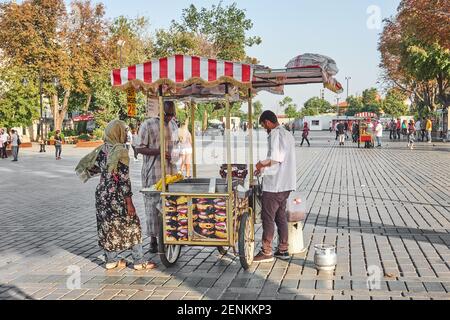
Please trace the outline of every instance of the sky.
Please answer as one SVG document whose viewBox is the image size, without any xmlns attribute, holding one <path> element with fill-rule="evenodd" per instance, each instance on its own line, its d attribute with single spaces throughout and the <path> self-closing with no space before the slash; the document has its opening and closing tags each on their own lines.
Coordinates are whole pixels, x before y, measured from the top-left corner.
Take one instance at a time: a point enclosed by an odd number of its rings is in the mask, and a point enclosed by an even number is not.
<svg viewBox="0 0 450 320">
<path fill-rule="evenodd" d="M 247 49 L 248 55 L 259 59 L 261 64 L 274 68 L 283 68 L 291 58 L 304 53 L 316 53 L 328 56 L 335 60 L 340 71 L 336 77 L 344 87 L 344 93 L 340 94 L 340 101 L 345 101 L 347 86 L 345 77 L 352 77 L 349 81 L 349 95 L 360 95 L 364 89 L 372 87 L 382 88 L 378 82 L 381 72 L 378 66 L 380 62 L 380 55 L 377 49 L 377 44 L 382 28 L 381 20 L 395 14 L 400 0 L 343 0 L 339 1 L 329 0 L 322 1 L 312 0 L 237 0 L 233 1 L 223 0 L 224 5 L 236 2 L 239 8 L 246 10 L 246 16 L 252 20 L 254 25 L 248 36 L 261 36 L 262 44 Z M 217 4 L 220 1 L 193 0 L 189 1 L 177 0 L 164 1 L 144 0 L 102 0 L 106 7 L 106 17 L 112 18 L 122 15 L 130 17 L 143 16 L 148 17 L 151 25 L 151 30 L 168 27 L 173 19 L 178 20 L 181 16 L 182 10 L 192 3 L 198 7 L 210 7 L 213 3 Z M 299 108 L 311 97 L 319 96 L 322 85 L 318 84 L 285 86 L 285 95 L 292 97 Z M 267 93 L 259 93 L 256 99 L 261 101 L 266 109 L 277 111 L 278 102 L 284 97 Z M 335 104 L 337 95 L 325 89 L 325 99 Z"/>
</svg>

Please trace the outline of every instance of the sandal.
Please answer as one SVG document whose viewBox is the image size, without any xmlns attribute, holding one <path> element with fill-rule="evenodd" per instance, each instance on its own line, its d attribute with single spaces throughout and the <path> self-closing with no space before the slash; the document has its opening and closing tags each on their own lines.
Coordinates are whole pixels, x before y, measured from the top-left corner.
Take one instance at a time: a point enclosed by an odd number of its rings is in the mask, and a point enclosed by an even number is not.
<svg viewBox="0 0 450 320">
<path fill-rule="evenodd" d="M 118 260 L 120 261 L 114 262 L 106 263 L 105 268 L 108 270 L 112 270 L 118 268 L 125 268 L 127 265 L 125 260 L 123 259 Z"/>
<path fill-rule="evenodd" d="M 156 268 L 156 264 L 149 261 L 139 264 L 135 264 L 134 266 L 134 270 L 140 271 L 143 270 L 150 270 Z"/>
</svg>

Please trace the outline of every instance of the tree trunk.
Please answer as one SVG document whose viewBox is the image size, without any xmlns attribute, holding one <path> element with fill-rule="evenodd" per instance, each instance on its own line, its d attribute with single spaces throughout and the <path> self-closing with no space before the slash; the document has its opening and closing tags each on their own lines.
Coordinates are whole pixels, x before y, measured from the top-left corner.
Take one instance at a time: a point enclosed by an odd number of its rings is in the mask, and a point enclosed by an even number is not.
<svg viewBox="0 0 450 320">
<path fill-rule="evenodd" d="M 54 111 L 53 109 L 55 131 L 56 130 L 61 130 L 62 128 L 63 121 L 68 109 L 68 103 L 71 92 L 70 90 L 67 90 L 64 95 L 63 104 L 61 108 L 59 108 L 58 98 L 57 95 L 53 95 L 53 105 Z"/>
<path fill-rule="evenodd" d="M 52 96 L 51 113 L 52 111 L 54 125 L 55 131 L 57 127 L 58 118 L 59 102 L 58 96 L 57 94 L 53 94 Z"/>
<path fill-rule="evenodd" d="M 87 113 L 89 109 L 89 107 L 91 103 L 92 98 L 92 94 L 88 94 L 87 99 L 87 101 L 85 107 L 85 113 Z"/>
</svg>

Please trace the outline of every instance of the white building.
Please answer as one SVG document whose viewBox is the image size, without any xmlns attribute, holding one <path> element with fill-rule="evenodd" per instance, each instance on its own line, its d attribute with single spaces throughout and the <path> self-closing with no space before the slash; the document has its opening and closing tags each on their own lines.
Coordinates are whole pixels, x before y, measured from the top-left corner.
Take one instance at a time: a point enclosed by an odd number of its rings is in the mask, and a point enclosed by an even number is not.
<svg viewBox="0 0 450 320">
<path fill-rule="evenodd" d="M 332 114 L 324 114 L 313 116 L 306 116 L 302 119 L 299 119 L 296 125 L 298 127 L 303 128 L 303 122 L 307 122 L 310 127 L 311 132 L 312 131 L 316 131 L 329 130 L 330 125 L 331 125 L 333 120 L 337 118 L 336 113 Z"/>
</svg>

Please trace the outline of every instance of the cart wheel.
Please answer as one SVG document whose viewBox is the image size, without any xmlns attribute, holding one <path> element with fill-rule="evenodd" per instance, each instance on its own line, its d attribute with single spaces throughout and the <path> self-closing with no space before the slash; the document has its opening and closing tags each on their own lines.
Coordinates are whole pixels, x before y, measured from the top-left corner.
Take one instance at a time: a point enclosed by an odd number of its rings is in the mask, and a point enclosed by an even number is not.
<svg viewBox="0 0 450 320">
<path fill-rule="evenodd" d="M 220 246 L 216 248 L 218 249 L 218 250 L 221 255 L 226 255 L 228 252 L 229 248 L 225 248 L 225 247 Z"/>
<path fill-rule="evenodd" d="M 248 270 L 253 261 L 254 255 L 255 244 L 254 235 L 254 225 L 249 214 L 244 212 L 240 221 L 238 239 L 238 244 L 240 261 L 242 266 L 244 270 Z"/>
<path fill-rule="evenodd" d="M 181 246 L 179 245 L 165 245 L 164 242 L 164 233 L 162 220 L 161 223 L 160 233 L 158 241 L 158 251 L 160 259 L 164 266 L 169 267 L 167 268 L 171 267 L 176 264 L 181 252 Z"/>
</svg>

